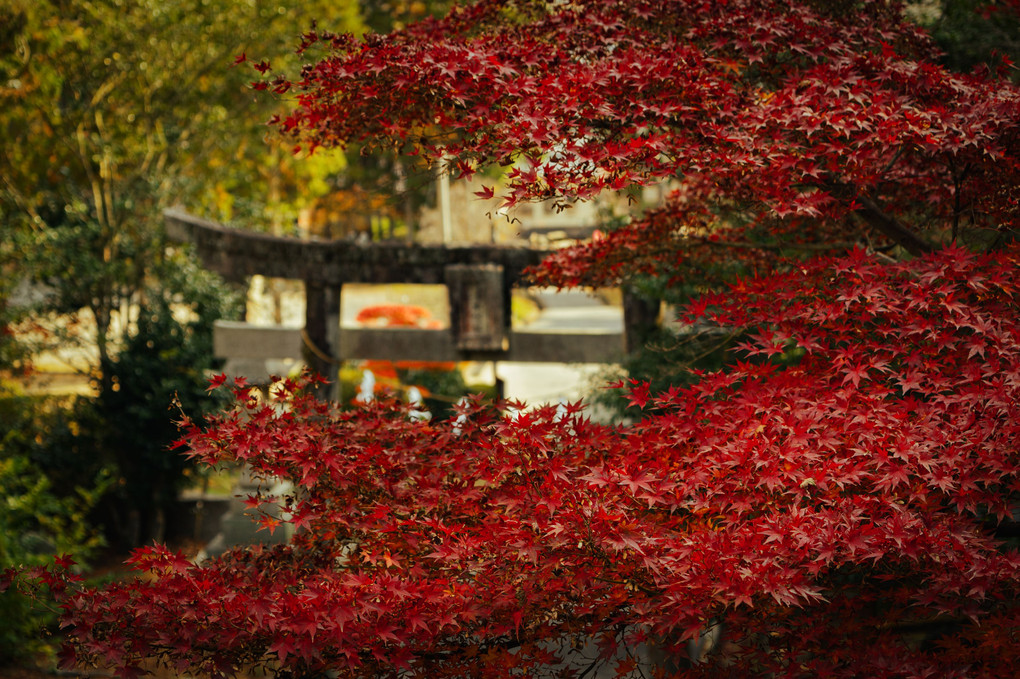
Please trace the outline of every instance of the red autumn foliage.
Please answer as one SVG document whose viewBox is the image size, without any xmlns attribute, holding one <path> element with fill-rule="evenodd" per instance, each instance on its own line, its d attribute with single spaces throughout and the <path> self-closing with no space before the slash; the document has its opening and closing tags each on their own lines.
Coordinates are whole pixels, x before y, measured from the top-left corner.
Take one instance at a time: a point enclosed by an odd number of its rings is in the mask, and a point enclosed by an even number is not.
<svg viewBox="0 0 1020 679">
<path fill-rule="evenodd" d="M 64 611 L 68 664 L 98 662 L 129 674 L 149 657 L 180 671 L 220 674 L 260 664 L 291 675 L 464 677 L 588 676 L 597 669 L 685 676 L 851 677 L 1004 677 L 1020 666 L 1020 560 L 1015 539 L 1020 470 L 1020 250 L 1012 245 L 1020 211 L 1020 93 L 990 75 L 954 75 L 932 64 L 927 37 L 903 22 L 896 2 L 591 0 L 558 3 L 482 1 L 400 32 L 363 38 L 308 34 L 328 51 L 292 84 L 300 106 L 279 124 L 311 147 L 357 140 L 458 159 L 463 173 L 483 163 L 516 161 L 506 186 L 507 203 L 546 197 L 568 200 L 672 177 L 683 181 L 668 205 L 588 246 L 559 253 L 536 274 L 546 283 L 615 282 L 637 274 L 690 280 L 720 261 L 739 261 L 755 272 L 691 303 L 687 321 L 737 330 L 746 338 L 732 366 L 660 395 L 639 382 L 628 385 L 637 421 L 613 426 L 593 423 L 576 407 L 504 415 L 503 404 L 464 403 L 458 418 L 438 423 L 414 421 L 399 403 L 378 403 L 348 412 L 304 395 L 299 382 L 281 381 L 270 404 L 238 392 L 238 405 L 205 423 L 185 423 L 184 449 L 203 463 L 243 461 L 262 479 L 289 478 L 298 490 L 283 501 L 298 532 L 289 546 L 236 551 L 196 566 L 157 546 L 140 551 L 132 561 L 150 577 L 92 589 L 62 582 L 63 566 L 46 574 Z M 723 641 L 704 658 L 687 641 L 721 629 Z"/>
<path fill-rule="evenodd" d="M 557 663 L 555 651 L 583 636 L 608 658 L 618 645 L 652 641 L 683 664 L 685 640 L 714 620 L 725 620 L 728 642 L 715 663 L 687 669 L 694 676 L 1006 676 L 1016 667 L 1020 557 L 994 535 L 1020 490 L 1020 330 L 1016 252 L 981 257 L 952 249 L 906 264 L 890 265 L 858 251 L 846 258 L 818 261 L 788 274 L 744 283 L 740 294 L 716 297 L 711 319 L 749 329 L 748 362 L 666 395 L 633 394 L 646 416 L 628 428 L 593 424 L 573 408 L 566 416 L 549 407 L 510 418 L 479 402 L 463 405 L 461 419 L 436 424 L 415 422 L 395 403 L 345 412 L 301 394 L 294 382 L 280 383 L 275 404 L 247 398 L 203 427 L 190 426 L 184 440 L 190 455 L 210 464 L 243 460 L 261 478 L 290 478 L 300 490 L 287 504 L 299 533 L 288 547 L 236 551 L 197 566 L 154 546 L 132 560 L 151 577 L 96 589 L 68 589 L 62 601 L 74 659 L 130 668 L 144 657 L 160 657 L 179 671 L 217 671 L 266 661 L 307 675 L 328 667 L 350 676 L 383 676 L 405 670 L 427 676 L 496 676 Z M 796 347 L 805 353 L 795 365 L 781 369 L 763 358 Z"/>
</svg>

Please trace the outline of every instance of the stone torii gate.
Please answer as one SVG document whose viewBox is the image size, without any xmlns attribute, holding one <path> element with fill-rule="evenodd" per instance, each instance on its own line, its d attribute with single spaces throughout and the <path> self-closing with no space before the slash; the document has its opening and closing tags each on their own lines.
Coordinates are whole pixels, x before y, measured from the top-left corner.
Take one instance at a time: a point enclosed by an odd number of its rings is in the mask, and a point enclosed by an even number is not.
<svg viewBox="0 0 1020 679">
<path fill-rule="evenodd" d="M 304 240 L 232 229 L 173 208 L 163 213 L 169 239 L 193 244 L 204 266 L 233 282 L 243 282 L 252 275 L 304 280 L 306 299 L 305 329 L 256 327 L 241 323 L 217 323 L 215 343 L 218 356 L 236 358 L 303 358 L 310 368 L 327 377 L 335 370 L 334 363 L 349 359 L 452 361 L 514 361 L 576 363 L 613 362 L 632 349 L 656 319 L 659 305 L 625 295 L 624 308 L 625 333 L 559 332 L 527 332 L 510 328 L 511 288 L 520 284 L 525 268 L 538 264 L 548 251 L 505 245 L 431 245 L 407 243 Z M 340 301 L 342 288 L 345 283 L 399 283 L 444 284 L 448 291 L 451 322 L 448 330 L 340 327 Z"/>
</svg>

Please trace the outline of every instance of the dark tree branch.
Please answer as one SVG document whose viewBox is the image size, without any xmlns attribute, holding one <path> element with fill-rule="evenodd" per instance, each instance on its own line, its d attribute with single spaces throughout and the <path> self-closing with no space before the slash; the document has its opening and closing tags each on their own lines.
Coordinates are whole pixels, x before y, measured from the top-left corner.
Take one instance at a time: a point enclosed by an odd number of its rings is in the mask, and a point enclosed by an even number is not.
<svg viewBox="0 0 1020 679">
<path fill-rule="evenodd" d="M 936 248 L 932 244 L 900 221 L 885 211 L 873 197 L 859 193 L 854 187 L 838 182 L 830 182 L 827 187 L 835 198 L 857 205 L 856 214 L 868 224 L 888 237 L 911 254 L 916 256 L 931 252 Z"/>
<path fill-rule="evenodd" d="M 859 215 L 870 225 L 876 228 L 910 253 L 915 256 L 934 251 L 933 245 L 883 210 L 874 199 L 866 196 L 859 196 L 855 199 L 860 206 Z"/>
</svg>

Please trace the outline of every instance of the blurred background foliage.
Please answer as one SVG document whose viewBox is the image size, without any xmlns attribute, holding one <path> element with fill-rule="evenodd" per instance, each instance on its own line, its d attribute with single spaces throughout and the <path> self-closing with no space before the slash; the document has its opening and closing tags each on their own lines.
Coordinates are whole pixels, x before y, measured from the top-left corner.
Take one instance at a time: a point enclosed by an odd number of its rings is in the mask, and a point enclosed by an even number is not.
<svg viewBox="0 0 1020 679">
<path fill-rule="evenodd" d="M 951 69 L 960 72 L 968 72 L 976 68 L 989 67 L 995 69 L 1005 65 L 1007 60 L 1015 65 L 1020 63 L 1020 15 L 1015 4 L 991 0 L 922 0 L 907 3 L 908 15 L 927 29 L 944 52 L 941 59 L 942 63 Z M 1012 82 L 1020 82 L 1020 70 L 1014 67 L 1009 70 Z"/>
<path fill-rule="evenodd" d="M 293 48 L 316 19 L 334 30 L 364 30 L 356 0 L 263 2 L 214 0 L 0 0 L 0 195 L 0 567 L 36 564 L 65 551 L 86 560 L 165 536 L 166 513 L 183 480 L 187 464 L 167 447 L 177 437 L 175 408 L 195 415 L 214 405 L 204 390 L 212 361 L 212 321 L 238 313 L 237 295 L 197 266 L 185 250 L 164 240 L 161 210 L 177 202 L 207 216 L 262 229 L 290 229 L 298 209 L 332 188 L 332 179 L 347 167 L 343 154 L 323 155 L 308 163 L 267 138 L 265 122 L 282 104 L 251 90 L 252 69 L 234 63 L 242 53 L 285 67 L 298 64 Z M 93 386 L 86 394 L 55 396 L 25 394 L 14 385 L 41 349 L 72 350 Z M 23 601 L 6 592 L 0 599 L 0 666 L 36 653 L 44 619 L 29 615 Z"/>
<path fill-rule="evenodd" d="M 91 511 L 112 482 L 112 474 L 100 468 L 92 477 L 74 475 L 72 470 L 50 466 L 54 452 L 72 443 L 81 432 L 80 414 L 87 418 L 91 415 L 79 411 L 77 399 L 27 396 L 9 384 L 0 385 L 0 569 L 15 565 L 33 566 L 46 564 L 57 554 L 73 553 L 81 560 L 90 560 L 105 543 L 91 516 Z M 34 657 L 47 649 L 46 640 L 39 632 L 55 627 L 56 617 L 53 612 L 37 610 L 22 594 L 10 590 L 0 593 L 0 668 Z"/>
</svg>

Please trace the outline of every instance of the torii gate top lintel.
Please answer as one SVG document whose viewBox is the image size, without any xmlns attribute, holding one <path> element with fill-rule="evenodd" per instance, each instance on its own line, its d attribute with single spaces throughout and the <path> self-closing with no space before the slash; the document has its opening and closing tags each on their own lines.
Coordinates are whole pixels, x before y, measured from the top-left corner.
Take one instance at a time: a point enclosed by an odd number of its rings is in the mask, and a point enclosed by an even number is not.
<svg viewBox="0 0 1020 679">
<path fill-rule="evenodd" d="M 436 245 L 390 242 L 363 243 L 349 240 L 306 240 L 234 229 L 187 213 L 178 209 L 168 209 L 164 213 L 168 237 L 176 242 L 192 242 L 203 265 L 231 281 L 239 282 L 252 275 L 297 279 L 326 286 L 340 286 L 346 283 L 426 283 L 441 284 L 446 282 L 446 269 L 451 265 L 497 265 L 503 268 L 506 285 L 513 286 L 519 282 L 525 269 L 539 263 L 548 251 L 518 246 L 494 245 Z"/>
</svg>

